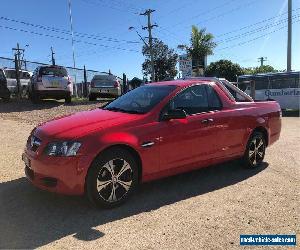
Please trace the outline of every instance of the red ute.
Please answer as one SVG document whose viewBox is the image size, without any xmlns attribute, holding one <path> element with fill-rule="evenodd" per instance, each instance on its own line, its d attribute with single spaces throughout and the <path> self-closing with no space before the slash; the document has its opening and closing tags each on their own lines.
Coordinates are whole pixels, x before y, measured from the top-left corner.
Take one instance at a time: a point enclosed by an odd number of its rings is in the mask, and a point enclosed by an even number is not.
<svg viewBox="0 0 300 250">
<path fill-rule="evenodd" d="M 249 97 L 233 88 L 229 91 L 224 84 L 216 79 L 196 79 L 171 81 L 148 84 L 131 91 L 112 102 L 103 108 L 82 112 L 47 122 L 34 129 L 28 139 L 26 148 L 22 158 L 26 165 L 25 170 L 27 178 L 37 187 L 50 191 L 66 194 L 79 195 L 86 194 L 94 204 L 110 207 L 117 205 L 126 200 L 139 183 L 148 181 L 184 172 L 241 157 L 247 167 L 257 167 L 263 160 L 266 147 L 278 140 L 281 128 L 281 114 L 279 104 L 273 101 L 255 102 Z"/>
</svg>

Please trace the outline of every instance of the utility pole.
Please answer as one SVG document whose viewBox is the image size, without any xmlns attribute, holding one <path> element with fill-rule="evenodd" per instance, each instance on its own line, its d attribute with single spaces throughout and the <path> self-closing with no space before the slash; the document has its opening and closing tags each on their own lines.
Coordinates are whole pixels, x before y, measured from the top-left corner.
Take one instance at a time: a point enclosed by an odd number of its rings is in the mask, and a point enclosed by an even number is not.
<svg viewBox="0 0 300 250">
<path fill-rule="evenodd" d="M 70 25 L 71 30 L 72 44 L 72 48 L 73 64 L 74 69 L 76 66 L 75 59 L 75 55 L 74 40 L 73 24 L 72 14 L 71 1 L 72 0 L 68 0 L 69 13 Z"/>
<path fill-rule="evenodd" d="M 19 100 L 21 96 L 21 92 L 20 75 L 20 65 L 21 51 L 23 54 L 25 50 L 20 48 L 19 43 L 17 43 L 17 48 L 14 48 L 11 50 L 15 51 L 15 67 L 16 73 L 17 89 L 17 96 Z"/>
<path fill-rule="evenodd" d="M 148 30 L 149 48 L 150 52 L 151 68 L 151 74 L 152 82 L 155 82 L 155 72 L 154 61 L 153 50 L 153 46 L 152 29 L 155 27 L 159 27 L 156 24 L 152 25 L 151 22 L 151 13 L 152 13 L 156 10 L 149 9 L 139 15 L 147 16 L 148 20 L 148 25 L 145 27 L 143 27 L 144 31 L 146 29 Z"/>
<path fill-rule="evenodd" d="M 53 48 L 51 45 L 51 57 L 52 65 L 55 65 L 55 60 L 54 56 L 55 52 L 54 53 Z"/>
<path fill-rule="evenodd" d="M 262 66 L 263 66 L 265 61 L 267 61 L 267 57 L 259 57 L 258 60 L 260 61 L 261 65 Z"/>
<path fill-rule="evenodd" d="M 287 49 L 287 70 L 288 72 L 292 70 L 291 68 L 291 64 L 292 44 L 292 0 L 288 0 L 288 32 Z"/>
</svg>

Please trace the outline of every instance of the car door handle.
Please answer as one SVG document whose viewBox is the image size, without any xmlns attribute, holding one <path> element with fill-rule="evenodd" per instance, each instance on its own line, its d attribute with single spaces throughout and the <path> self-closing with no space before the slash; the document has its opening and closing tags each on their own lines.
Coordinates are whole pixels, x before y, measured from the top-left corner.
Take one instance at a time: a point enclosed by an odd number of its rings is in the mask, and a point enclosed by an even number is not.
<svg viewBox="0 0 300 250">
<path fill-rule="evenodd" d="M 214 121 L 212 118 L 207 119 L 201 120 L 202 125 L 203 124 L 207 124 Z"/>
</svg>

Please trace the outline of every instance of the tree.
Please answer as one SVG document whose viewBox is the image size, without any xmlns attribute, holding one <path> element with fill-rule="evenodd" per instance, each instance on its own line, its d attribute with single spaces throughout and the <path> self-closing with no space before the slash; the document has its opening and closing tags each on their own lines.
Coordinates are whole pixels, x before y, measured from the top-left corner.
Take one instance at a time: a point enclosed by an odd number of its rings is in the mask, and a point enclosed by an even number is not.
<svg viewBox="0 0 300 250">
<path fill-rule="evenodd" d="M 236 81 L 237 76 L 244 74 L 244 72 L 242 68 L 239 64 L 234 63 L 228 60 L 219 60 L 219 61 L 211 63 L 206 69 L 205 72 L 205 76 L 208 76 L 220 78 L 225 78 L 229 81 Z"/>
<path fill-rule="evenodd" d="M 254 74 L 263 73 L 278 72 L 278 70 L 274 69 L 275 68 L 269 65 L 265 65 L 261 66 L 252 68 L 245 68 L 244 71 L 245 74 Z"/>
<path fill-rule="evenodd" d="M 134 77 L 130 82 L 129 84 L 133 87 L 131 88 L 136 88 L 140 86 L 141 86 L 141 85 L 143 82 L 144 81 L 136 77 Z"/>
<path fill-rule="evenodd" d="M 214 37 L 212 33 L 207 33 L 205 28 L 200 29 L 194 25 L 192 27 L 191 39 L 190 40 L 190 45 L 178 45 L 178 48 L 186 50 L 188 56 L 192 58 L 192 64 L 194 69 L 195 67 L 197 76 L 200 74 L 200 68 L 204 68 L 205 60 L 206 56 L 214 54 L 213 53 L 213 49 L 218 45 L 213 41 Z"/>
<path fill-rule="evenodd" d="M 171 49 L 165 44 L 162 41 L 155 39 L 153 43 L 153 53 L 154 63 L 155 75 L 156 79 L 153 81 L 156 81 L 168 79 L 172 78 L 173 80 L 176 75 L 177 75 L 177 71 L 176 67 L 178 55 L 175 53 L 173 49 Z M 150 75 L 152 70 L 151 71 L 150 51 L 148 46 L 144 45 L 143 48 L 142 52 L 144 56 L 146 56 L 145 62 L 143 63 L 142 67 L 144 75 L 146 76 Z"/>
</svg>

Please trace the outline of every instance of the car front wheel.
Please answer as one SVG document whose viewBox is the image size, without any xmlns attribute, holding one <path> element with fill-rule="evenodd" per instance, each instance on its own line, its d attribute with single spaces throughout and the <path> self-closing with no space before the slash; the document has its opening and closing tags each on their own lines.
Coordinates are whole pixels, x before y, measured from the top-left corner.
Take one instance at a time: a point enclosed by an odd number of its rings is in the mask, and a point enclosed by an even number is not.
<svg viewBox="0 0 300 250">
<path fill-rule="evenodd" d="M 246 150 L 244 155 L 243 160 L 245 164 L 248 168 L 253 168 L 257 167 L 261 164 L 263 160 L 265 155 L 266 145 L 266 141 L 263 134 L 260 132 L 254 132 L 252 136 L 250 138 L 248 142 Z"/>
<path fill-rule="evenodd" d="M 86 184 L 86 192 L 89 199 L 93 204 L 97 206 L 109 208 L 117 206 L 126 201 L 135 189 L 138 183 L 138 170 L 136 160 L 129 151 L 116 147 L 103 153 L 94 160 L 88 173 Z"/>
</svg>

